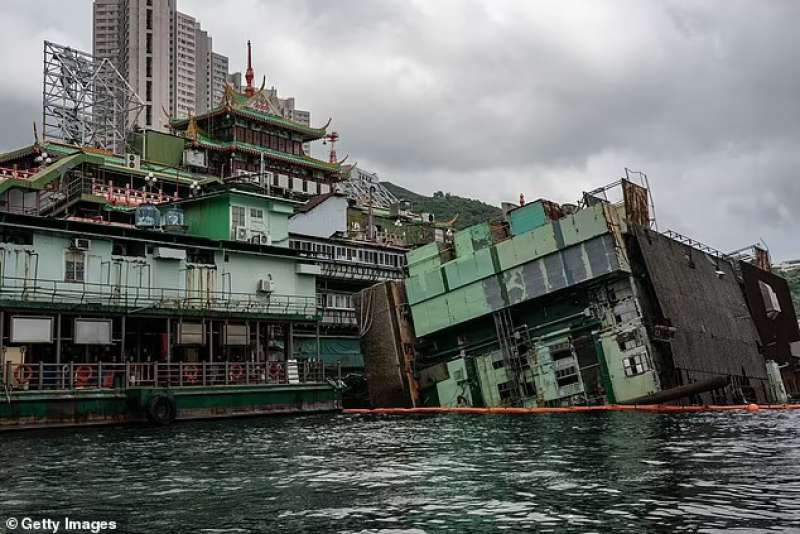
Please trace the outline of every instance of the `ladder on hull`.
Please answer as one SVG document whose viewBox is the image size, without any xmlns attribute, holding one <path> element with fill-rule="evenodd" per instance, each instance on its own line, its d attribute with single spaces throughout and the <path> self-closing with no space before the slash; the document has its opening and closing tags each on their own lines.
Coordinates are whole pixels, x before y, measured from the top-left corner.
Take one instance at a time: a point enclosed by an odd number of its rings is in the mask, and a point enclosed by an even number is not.
<svg viewBox="0 0 800 534">
<path fill-rule="evenodd" d="M 527 355 L 533 347 L 526 324 L 515 328 L 509 309 L 505 308 L 493 313 L 496 335 L 508 377 L 510 394 L 510 402 L 512 406 L 521 406 L 524 398 L 528 396 L 523 386 L 524 382 L 523 373 L 528 362 Z"/>
</svg>

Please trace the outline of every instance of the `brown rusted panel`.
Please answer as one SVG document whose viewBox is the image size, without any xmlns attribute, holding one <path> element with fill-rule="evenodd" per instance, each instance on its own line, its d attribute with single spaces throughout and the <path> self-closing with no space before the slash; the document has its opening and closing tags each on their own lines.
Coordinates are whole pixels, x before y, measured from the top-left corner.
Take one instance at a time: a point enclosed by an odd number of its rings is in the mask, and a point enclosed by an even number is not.
<svg viewBox="0 0 800 534">
<path fill-rule="evenodd" d="M 649 226 L 650 218 L 648 202 L 648 189 L 623 179 L 622 182 L 623 195 L 627 220 L 629 223 L 644 226 Z"/>
<path fill-rule="evenodd" d="M 408 366 L 404 348 L 409 344 L 407 331 L 401 339 L 401 321 L 408 321 L 397 316 L 403 312 L 403 301 L 396 301 L 391 282 L 383 282 L 361 291 L 354 296 L 354 303 L 361 333 L 361 346 L 363 355 L 370 402 L 373 407 L 409 407 L 413 405 L 411 386 L 408 381 Z"/>
<path fill-rule="evenodd" d="M 753 390 L 749 401 L 766 402 L 766 370 L 764 360 L 758 350 L 758 334 L 732 265 L 642 226 L 635 226 L 633 230 L 655 301 L 645 308 L 659 310 L 659 314 L 648 318 L 649 324 L 670 325 L 675 329 L 668 342 L 675 381 L 667 380 L 669 373 L 662 373 L 662 388 L 706 380 L 715 376 L 730 376 L 733 382 L 742 381 Z M 704 402 L 712 402 L 710 395 Z"/>
<path fill-rule="evenodd" d="M 798 360 L 791 355 L 791 344 L 800 340 L 800 332 L 788 282 L 782 277 L 742 261 L 740 267 L 742 274 L 744 293 L 760 339 L 760 350 L 766 360 L 773 360 L 782 365 L 789 364 L 781 369 L 787 391 L 792 396 L 800 395 L 800 371 L 794 363 Z M 766 284 L 775 292 L 780 308 L 780 312 L 770 317 L 759 282 Z"/>
<path fill-rule="evenodd" d="M 757 246 L 754 249 L 755 265 L 760 269 L 766 271 L 771 271 L 771 260 L 768 251 Z"/>
</svg>

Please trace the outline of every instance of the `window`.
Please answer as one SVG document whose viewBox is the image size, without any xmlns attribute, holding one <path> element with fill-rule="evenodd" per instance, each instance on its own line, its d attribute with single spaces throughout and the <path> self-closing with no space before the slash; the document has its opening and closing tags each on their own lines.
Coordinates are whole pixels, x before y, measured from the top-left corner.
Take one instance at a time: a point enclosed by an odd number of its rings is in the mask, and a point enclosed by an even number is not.
<svg viewBox="0 0 800 534">
<path fill-rule="evenodd" d="M 65 254 L 65 273 L 64 280 L 68 282 L 84 282 L 85 268 L 85 256 L 83 251 L 67 251 Z"/>
<path fill-rule="evenodd" d="M 152 77 L 152 57 L 146 57 L 146 74 L 145 72 L 146 77 Z M 152 98 L 148 98 L 149 101 Z"/>
<path fill-rule="evenodd" d="M 530 382 L 523 382 L 522 385 L 524 392 L 526 396 L 533 396 L 537 393 L 536 392 L 535 384 L 534 384 Z"/>
<path fill-rule="evenodd" d="M 147 9 L 146 12 L 146 29 L 148 30 L 152 30 L 153 28 L 153 13 L 152 9 Z"/>
<path fill-rule="evenodd" d="M 146 80 L 146 101 L 151 102 L 152 100 L 152 81 L 148 80 L 147 82 Z M 150 58 L 148 58 L 148 61 L 150 61 Z"/>
<path fill-rule="evenodd" d="M 252 219 L 256 219 L 252 222 L 260 223 L 263 222 L 263 210 L 258 208 L 251 208 L 250 213 L 251 220 Z"/>
<path fill-rule="evenodd" d="M 231 227 L 244 227 L 246 224 L 246 211 L 244 207 L 236 206 L 231 206 Z"/>
<path fill-rule="evenodd" d="M 146 53 L 152 53 L 153 51 L 153 38 L 152 33 L 147 33 L 146 38 Z"/>
<path fill-rule="evenodd" d="M 502 360 L 494 360 L 492 363 L 493 370 L 494 369 L 498 369 L 504 367 L 504 361 Z"/>
<path fill-rule="evenodd" d="M 512 383 L 508 382 L 497 385 L 499 396 L 501 400 L 507 400 L 511 398 L 512 394 Z"/>
<path fill-rule="evenodd" d="M 641 353 L 634 356 L 623 359 L 624 370 L 626 376 L 633 376 L 645 373 L 650 369 L 646 353 Z"/>
</svg>

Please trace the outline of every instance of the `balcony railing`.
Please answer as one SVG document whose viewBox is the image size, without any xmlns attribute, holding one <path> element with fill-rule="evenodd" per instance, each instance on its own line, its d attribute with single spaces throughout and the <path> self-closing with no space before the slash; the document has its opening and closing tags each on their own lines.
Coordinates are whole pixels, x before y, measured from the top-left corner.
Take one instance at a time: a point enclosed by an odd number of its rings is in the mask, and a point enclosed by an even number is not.
<svg viewBox="0 0 800 534">
<path fill-rule="evenodd" d="M 140 363 L 70 363 L 60 364 L 50 363 L 18 364 L 7 362 L 0 378 L 7 391 L 34 390 L 86 390 L 109 389 L 122 390 L 135 387 L 161 387 L 174 388 L 200 386 L 314 384 L 326 383 L 328 378 L 337 379 L 337 368 L 327 369 L 323 362 L 290 360 L 286 362 L 271 361 L 263 362 L 189 362 L 167 363 L 156 362 Z"/>
<path fill-rule="evenodd" d="M 297 316 L 309 319 L 317 318 L 316 297 L 272 294 L 238 293 L 227 291 L 202 291 L 172 288 L 152 288 L 136 286 L 93 283 L 69 282 L 54 280 L 37 280 L 9 277 L 2 277 L 0 281 L 0 300 L 77 305 L 90 304 L 139 310 L 160 309 L 179 311 L 210 311 L 285 316 Z"/>
<path fill-rule="evenodd" d="M 319 314 L 321 322 L 325 324 L 356 326 L 357 323 L 355 309 L 342 309 L 320 308 Z"/>
</svg>

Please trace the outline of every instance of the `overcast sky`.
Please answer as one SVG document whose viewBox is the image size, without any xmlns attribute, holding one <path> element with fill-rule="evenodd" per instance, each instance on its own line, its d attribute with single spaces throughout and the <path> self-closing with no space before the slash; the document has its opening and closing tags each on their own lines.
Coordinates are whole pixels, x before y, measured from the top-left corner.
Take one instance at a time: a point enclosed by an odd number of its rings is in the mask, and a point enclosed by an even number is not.
<svg viewBox="0 0 800 534">
<path fill-rule="evenodd" d="M 443 190 L 493 203 L 543 197 L 560 202 L 576 201 L 581 192 L 616 180 L 626 167 L 647 172 L 654 193 L 659 229 L 671 228 L 726 251 L 764 240 L 776 259 L 800 257 L 797 228 L 800 199 L 800 36 L 800 1 L 620 2 L 388 0 L 330 1 L 178 0 L 178 9 L 198 18 L 213 37 L 215 50 L 230 57 L 232 71 L 244 68 L 246 39 L 253 40 L 256 75 L 312 113 L 312 124 L 323 124 L 330 116 L 341 137 L 337 150 L 389 181 L 425 194 Z M 87 0 L 3 1 L 0 5 L 0 73 L 0 151 L 31 142 L 32 121 L 41 121 L 42 40 L 46 39 L 91 51 L 91 2 Z"/>
</svg>

